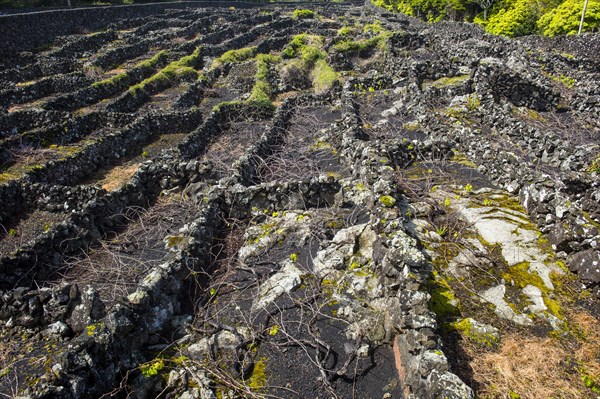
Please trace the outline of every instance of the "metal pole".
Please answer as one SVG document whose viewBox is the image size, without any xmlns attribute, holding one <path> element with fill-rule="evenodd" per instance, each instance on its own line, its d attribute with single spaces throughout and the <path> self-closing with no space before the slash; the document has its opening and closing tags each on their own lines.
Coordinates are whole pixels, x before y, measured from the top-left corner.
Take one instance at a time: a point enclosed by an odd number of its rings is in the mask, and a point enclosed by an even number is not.
<svg viewBox="0 0 600 399">
<path fill-rule="evenodd" d="M 588 3 L 588 0 L 585 0 L 583 9 L 579 28 L 578 35 L 580 35 L 582 31 L 584 20 Z"/>
</svg>

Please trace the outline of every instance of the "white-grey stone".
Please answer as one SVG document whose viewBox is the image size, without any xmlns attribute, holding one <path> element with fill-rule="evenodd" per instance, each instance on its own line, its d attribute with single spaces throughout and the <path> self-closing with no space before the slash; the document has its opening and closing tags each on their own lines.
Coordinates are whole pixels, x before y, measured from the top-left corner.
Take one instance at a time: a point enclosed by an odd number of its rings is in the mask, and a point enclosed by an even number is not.
<svg viewBox="0 0 600 399">
<path fill-rule="evenodd" d="M 500 333 L 498 329 L 490 325 L 484 324 L 472 318 L 467 318 L 469 324 L 471 328 L 471 333 L 476 336 L 487 337 L 492 337 L 496 339 L 496 340 L 500 338 Z"/>
<path fill-rule="evenodd" d="M 521 314 L 517 314 L 508 304 L 504 299 L 506 288 L 504 284 L 489 288 L 479 294 L 483 301 L 493 304 L 495 307 L 495 313 L 500 317 L 514 322 L 520 325 L 531 325 L 532 321 L 526 316 Z"/>
<path fill-rule="evenodd" d="M 527 296 L 531 303 L 527 308 L 530 312 L 537 314 L 543 314 L 543 312 L 547 310 L 547 308 L 544 302 L 542 292 L 539 288 L 529 284 L 523 289 L 523 293 Z"/>
<path fill-rule="evenodd" d="M 370 350 L 370 348 L 368 344 L 362 344 L 358 349 L 356 353 L 359 358 L 368 358 Z"/>
<path fill-rule="evenodd" d="M 57 322 L 49 324 L 46 331 L 50 334 L 55 336 L 64 337 L 68 334 L 70 329 L 67 324 L 61 321 L 57 321 Z"/>
<path fill-rule="evenodd" d="M 471 388 L 467 385 L 457 376 L 449 371 L 441 372 L 434 370 L 427 377 L 431 385 L 438 387 L 438 391 L 440 391 L 440 395 L 437 397 L 448 399 L 470 399 L 474 398 L 474 394 Z"/>
<path fill-rule="evenodd" d="M 188 346 L 187 351 L 191 358 L 199 360 L 202 360 L 204 356 L 210 354 L 211 343 L 212 339 L 208 338 L 202 338 L 197 342 Z"/>
<path fill-rule="evenodd" d="M 252 308 L 254 311 L 265 308 L 283 294 L 288 293 L 300 286 L 302 282 L 301 277 L 302 273 L 295 265 L 292 261 L 286 261 L 281 270 L 273 275 L 261 285 L 257 299 L 253 304 Z"/>
</svg>

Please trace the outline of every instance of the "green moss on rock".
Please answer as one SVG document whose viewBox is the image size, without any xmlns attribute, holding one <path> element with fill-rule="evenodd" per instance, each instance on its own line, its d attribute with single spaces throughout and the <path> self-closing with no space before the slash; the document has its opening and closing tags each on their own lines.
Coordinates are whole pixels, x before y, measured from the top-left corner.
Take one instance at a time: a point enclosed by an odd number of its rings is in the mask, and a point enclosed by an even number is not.
<svg viewBox="0 0 600 399">
<path fill-rule="evenodd" d="M 384 195 L 379 198 L 379 201 L 383 206 L 388 207 L 392 207 L 395 205 L 396 201 L 397 200 L 393 197 L 388 195 Z"/>
</svg>

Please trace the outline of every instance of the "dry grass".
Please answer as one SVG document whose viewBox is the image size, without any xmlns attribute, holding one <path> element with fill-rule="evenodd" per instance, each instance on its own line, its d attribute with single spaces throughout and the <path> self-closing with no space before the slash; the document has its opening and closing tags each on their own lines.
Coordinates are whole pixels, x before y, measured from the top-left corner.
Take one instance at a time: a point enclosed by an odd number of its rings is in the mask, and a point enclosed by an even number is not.
<svg viewBox="0 0 600 399">
<path fill-rule="evenodd" d="M 512 335 L 505 338 L 498 352 L 475 357 L 471 364 L 475 374 L 485 388 L 480 393 L 481 398 L 508 398 L 512 396 L 524 399 L 546 399 L 557 395 L 562 398 L 581 398 L 579 389 L 573 389 L 570 377 L 561 365 L 567 354 L 563 348 L 556 346 L 552 339 L 528 338 Z"/>
<path fill-rule="evenodd" d="M 101 180 L 102 188 L 110 192 L 115 190 L 119 188 L 132 178 L 138 168 L 139 164 L 135 164 L 116 167 L 106 174 L 105 178 Z"/>
<path fill-rule="evenodd" d="M 226 176 L 232 172 L 234 168 L 233 163 L 242 156 L 244 155 L 248 148 L 258 140 L 263 132 L 267 128 L 262 122 L 235 122 L 230 124 L 229 128 L 222 135 L 214 137 L 201 158 L 204 161 L 211 161 L 213 164 L 213 170 L 217 178 L 221 178 Z"/>
<path fill-rule="evenodd" d="M 597 381 L 600 374 L 600 365 L 598 361 L 600 354 L 600 322 L 586 312 L 579 311 L 571 315 L 572 325 L 576 326 L 577 331 L 567 339 L 563 340 L 552 338 L 526 337 L 513 333 L 507 334 L 496 352 L 481 353 L 474 348 L 466 348 L 473 359 L 470 364 L 475 379 L 481 388 L 477 396 L 483 399 L 494 398 L 543 399 L 553 398 L 568 399 L 596 398 L 600 396 L 582 383 L 582 376 L 587 375 Z"/>
<path fill-rule="evenodd" d="M 572 319 L 574 324 L 579 327 L 581 335 L 580 342 L 581 344 L 575 355 L 579 362 L 584 365 L 587 374 L 596 381 L 600 381 L 600 321 L 586 312 L 579 312 L 572 315 Z"/>
<path fill-rule="evenodd" d="M 41 164 L 51 159 L 56 159 L 69 154 L 75 150 L 68 146 L 59 147 L 55 146 L 50 148 L 38 148 L 30 146 L 22 146 L 8 150 L 11 159 L 15 164 L 26 165 Z"/>
<path fill-rule="evenodd" d="M 43 105 L 44 100 L 37 99 L 31 101 L 19 104 L 13 104 L 8 107 L 7 112 L 10 113 L 41 107 L 42 103 Z"/>
<path fill-rule="evenodd" d="M 21 354 L 16 354 L 14 350 L 9 342 L 0 342 L 0 389 L 5 392 L 0 392 L 0 397 L 4 397 L 8 398 L 17 397 L 18 381 L 18 372 L 15 367 L 15 363 L 19 361 L 22 356 Z M 5 337 L 3 340 L 8 341 Z"/>
</svg>

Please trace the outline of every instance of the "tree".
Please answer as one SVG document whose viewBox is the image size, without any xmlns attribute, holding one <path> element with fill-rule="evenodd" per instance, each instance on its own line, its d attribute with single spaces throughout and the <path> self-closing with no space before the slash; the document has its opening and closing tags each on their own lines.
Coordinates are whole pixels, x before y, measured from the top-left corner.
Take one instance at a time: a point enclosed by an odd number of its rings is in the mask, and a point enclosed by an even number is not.
<svg viewBox="0 0 600 399">
<path fill-rule="evenodd" d="M 487 21 L 487 16 L 489 8 L 493 5 L 494 1 L 495 0 L 476 0 L 476 3 L 483 9 L 484 15 L 484 21 Z"/>
</svg>

